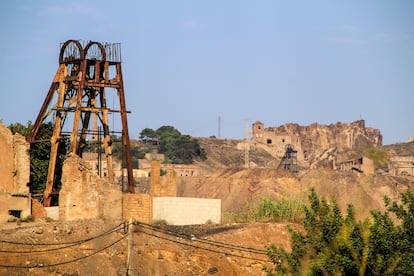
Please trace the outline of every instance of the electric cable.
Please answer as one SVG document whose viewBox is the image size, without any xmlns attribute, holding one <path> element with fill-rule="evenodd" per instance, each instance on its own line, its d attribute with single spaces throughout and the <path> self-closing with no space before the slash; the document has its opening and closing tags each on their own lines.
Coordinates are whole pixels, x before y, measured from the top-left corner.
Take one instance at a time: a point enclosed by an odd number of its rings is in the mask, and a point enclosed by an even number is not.
<svg viewBox="0 0 414 276">
<path fill-rule="evenodd" d="M 102 251 L 111 247 L 117 243 L 121 241 L 127 237 L 126 233 L 125 235 L 108 245 L 88 255 L 80 257 L 70 260 L 62 262 L 49 264 L 33 265 L 24 266 L 10 265 L 0 264 L 0 267 L 11 268 L 20 268 L 24 269 L 35 268 L 41 268 L 57 266 L 75 262 L 82 260 L 95 255 Z"/>
<path fill-rule="evenodd" d="M 241 246 L 238 246 L 226 243 L 215 241 L 210 240 L 196 237 L 195 241 L 196 240 L 202 243 L 213 245 L 218 247 L 222 247 L 236 250 L 265 255 L 267 255 L 265 250 L 261 250 L 259 249 Z M 192 236 L 187 234 L 183 234 L 176 232 L 168 230 L 162 230 L 156 227 L 149 224 L 138 222 L 137 224 L 155 231 L 181 237 L 193 241 L 193 237 Z"/>
<path fill-rule="evenodd" d="M 209 240 L 210 239 L 205 239 L 197 237 L 196 239 L 197 241 L 207 243 L 215 246 L 222 247 L 244 251 L 251 253 L 254 253 L 266 255 L 266 251 L 262 250 L 248 247 L 238 246 L 221 242 Z M 165 231 L 153 226 L 147 224 L 144 226 L 150 227 L 152 230 L 165 233 L 166 232 L 170 233 L 175 236 L 179 236 L 186 239 L 193 240 L 192 236 L 187 234 L 183 234 L 176 232 L 167 230 Z"/>
<path fill-rule="evenodd" d="M 166 237 L 162 237 L 158 235 L 152 233 L 144 232 L 146 231 L 141 231 L 141 233 L 142 233 L 159 238 L 165 240 L 173 242 L 179 244 L 191 247 L 208 251 L 215 253 L 222 254 L 235 257 L 248 259 L 263 262 L 268 262 L 268 260 L 265 260 L 257 258 L 239 255 L 232 253 L 226 252 L 222 252 L 208 248 L 187 243 L 172 239 Z"/>
<path fill-rule="evenodd" d="M 0 253 L 11 253 L 24 254 L 35 253 L 48 252 L 60 250 L 80 245 L 87 242 L 94 240 L 113 233 L 124 228 L 125 227 L 120 225 L 115 228 L 109 231 L 103 233 L 97 236 L 78 241 L 67 243 L 53 244 L 55 245 L 59 245 L 66 244 L 66 245 L 54 248 L 41 249 L 33 250 L 0 250 Z M 39 244 L 35 245 L 39 247 Z M 11 243 L 14 244 L 16 243 Z M 29 244 L 24 244 L 27 245 Z"/>
<path fill-rule="evenodd" d="M 34 243 L 16 242 L 4 240 L 0 240 L 0 243 L 5 243 L 17 245 L 36 246 L 52 246 L 68 244 L 77 244 L 89 241 L 109 234 L 113 232 L 117 231 L 120 226 L 125 224 L 125 222 L 123 222 L 118 225 L 96 236 L 88 238 L 81 240 L 64 242 L 54 243 Z"/>
</svg>

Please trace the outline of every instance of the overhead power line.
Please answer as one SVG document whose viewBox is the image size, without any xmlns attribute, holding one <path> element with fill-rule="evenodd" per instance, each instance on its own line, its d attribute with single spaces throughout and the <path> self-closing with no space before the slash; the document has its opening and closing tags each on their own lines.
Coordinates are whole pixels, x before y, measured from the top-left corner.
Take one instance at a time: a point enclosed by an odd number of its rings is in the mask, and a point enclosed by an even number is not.
<svg viewBox="0 0 414 276">
<path fill-rule="evenodd" d="M 224 247 L 226 248 L 233 249 L 241 251 L 245 251 L 251 253 L 261 254 L 266 255 L 266 251 L 264 250 L 254 248 L 235 245 L 207 239 L 197 237 L 196 240 L 202 243 L 205 243 L 220 247 Z M 171 235 L 175 237 L 179 237 L 184 238 L 188 240 L 193 240 L 193 236 L 190 234 L 183 234 L 181 233 L 168 230 L 162 230 L 152 225 L 139 222 L 138 225 L 149 228 L 152 230 L 163 233 L 166 233 Z"/>
<path fill-rule="evenodd" d="M 33 244 L 14 242 L 4 241 L 0 241 L 6 243 L 22 245 L 27 246 L 53 246 L 64 245 L 58 247 L 42 249 L 19 250 L 0 250 L 0 253 L 30 254 L 35 253 L 47 252 L 60 250 L 80 245 L 85 243 L 105 236 L 111 234 L 124 228 L 124 226 L 117 226 L 117 227 L 96 236 L 81 240 L 69 242 L 56 243 L 52 244 L 47 243 L 43 244 Z"/>
<path fill-rule="evenodd" d="M 144 227 L 139 231 L 142 233 L 166 240 L 183 245 L 192 247 L 220 254 L 241 258 L 249 259 L 258 261 L 263 262 L 267 262 L 268 260 L 261 259 L 252 257 L 235 254 L 233 253 L 220 251 L 205 247 L 196 245 L 193 243 L 195 242 L 206 245 L 214 246 L 218 248 L 243 252 L 266 255 L 266 251 L 256 249 L 239 246 L 218 242 L 213 241 L 205 239 L 194 238 L 190 235 L 186 235 L 171 231 L 166 230 L 162 230 L 158 228 L 151 225 L 142 223 L 137 224 Z M 165 237 L 152 233 L 148 232 L 144 230 L 149 230 L 172 237 L 172 238 Z M 177 237 L 182 238 L 190 242 L 183 242 L 176 239 Z"/>
<path fill-rule="evenodd" d="M 261 262 L 268 262 L 268 260 L 261 259 L 247 256 L 239 255 L 233 253 L 225 252 L 218 251 L 213 249 L 195 245 L 193 244 L 182 242 L 178 240 L 170 238 L 164 237 L 152 233 L 144 232 L 146 231 L 141 231 L 141 233 L 159 238 L 165 240 L 175 243 L 191 247 L 204 250 L 207 251 L 228 256 L 253 260 Z"/>
<path fill-rule="evenodd" d="M 80 240 L 63 242 L 53 243 L 34 243 L 20 242 L 4 240 L 0 240 L 0 243 L 5 243 L 17 245 L 36 246 L 52 246 L 68 244 L 78 244 L 86 242 L 112 233 L 119 230 L 121 225 L 125 228 L 124 223 L 120 223 L 120 224 L 96 236 Z"/>
<path fill-rule="evenodd" d="M 0 264 L 0 267 L 13 268 L 23 268 L 21 269 L 37 268 L 50 267 L 62 265 L 71 263 L 79 261 L 83 259 L 85 259 L 95 255 L 104 250 L 105 250 L 110 247 L 121 241 L 127 237 L 127 235 L 125 235 L 120 238 L 114 242 L 88 255 L 76 258 L 71 260 L 55 263 L 48 264 L 44 264 L 26 265 L 28 266 L 20 265 L 10 265 Z"/>
<path fill-rule="evenodd" d="M 62 265 L 75 262 L 88 258 L 113 246 L 121 241 L 127 237 L 127 230 L 129 224 L 126 222 L 124 222 L 96 236 L 85 239 L 75 241 L 56 243 L 44 243 L 32 244 L 20 242 L 4 241 L 5 240 L 0 241 L 0 242 L 12 244 L 16 245 L 33 246 L 49 246 L 64 245 L 57 248 L 26 250 L 28 251 L 17 250 L 4 250 L 0 251 L 0 252 L 5 253 L 39 253 L 43 252 L 60 250 L 78 245 L 103 237 L 116 232 L 122 229 L 122 237 L 97 250 L 90 254 L 69 260 L 55 263 L 45 264 L 21 265 L 0 264 L 0 267 L 11 268 L 17 268 L 24 269 L 35 268 L 50 267 Z"/>
</svg>

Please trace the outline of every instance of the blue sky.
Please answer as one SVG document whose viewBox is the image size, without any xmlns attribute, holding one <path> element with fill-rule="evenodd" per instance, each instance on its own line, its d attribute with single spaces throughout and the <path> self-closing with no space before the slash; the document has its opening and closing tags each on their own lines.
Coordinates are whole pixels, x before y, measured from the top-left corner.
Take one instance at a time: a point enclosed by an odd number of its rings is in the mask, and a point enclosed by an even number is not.
<svg viewBox="0 0 414 276">
<path fill-rule="evenodd" d="M 155 129 L 164 125 L 172 125 L 183 133 L 203 137 L 218 135 L 218 118 L 221 117 L 221 138 L 244 138 L 246 124 L 259 120 L 272 127 L 291 122 L 306 125 L 314 123 L 327 124 L 365 119 L 367 126 L 381 129 L 385 144 L 407 141 L 409 136 L 414 134 L 414 1 L 242 1 L 180 1 L 3 1 L 0 13 L 0 51 L 2 58 L 0 69 L 1 88 L 0 97 L 0 118 L 6 125 L 17 122 L 25 123 L 29 120 L 34 122 L 58 67 L 59 44 L 70 39 L 90 40 L 122 44 L 122 63 L 127 109 L 132 112 L 128 118 L 131 138 L 137 138 L 140 131 L 147 127 Z"/>
</svg>

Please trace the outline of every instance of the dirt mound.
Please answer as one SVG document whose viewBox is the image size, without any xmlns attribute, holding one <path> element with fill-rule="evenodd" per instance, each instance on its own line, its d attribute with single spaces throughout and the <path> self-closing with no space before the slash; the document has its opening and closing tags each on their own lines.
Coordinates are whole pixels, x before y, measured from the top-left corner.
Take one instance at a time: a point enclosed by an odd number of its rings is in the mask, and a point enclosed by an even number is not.
<svg viewBox="0 0 414 276">
<path fill-rule="evenodd" d="M 178 196 L 193 197 L 218 198 L 222 200 L 222 212 L 229 212 L 238 214 L 246 210 L 246 204 L 257 202 L 264 196 L 277 200 L 283 198 L 298 200 L 306 202 L 310 189 L 314 187 L 318 194 L 328 199 L 335 198 L 344 212 L 349 204 L 353 204 L 356 210 L 357 217 L 362 218 L 370 217 L 370 210 L 384 210 L 384 199 L 385 194 L 394 200 L 398 200 L 400 193 L 406 189 L 414 189 L 414 186 L 408 178 L 377 175 L 368 175 L 352 172 L 340 172 L 327 169 L 311 170 L 303 173 L 299 176 L 295 176 L 284 170 L 269 169 L 263 168 L 247 169 L 234 168 L 221 170 L 207 177 L 203 176 L 188 178 L 179 178 Z"/>
<path fill-rule="evenodd" d="M 246 224 L 175 226 L 139 224 L 132 226 L 132 234 L 125 233 L 124 224 L 99 220 L 81 220 L 69 222 L 47 222 L 25 223 L 19 225 L 12 223 L 0 225 L 1 240 L 0 245 L 0 275 L 125 275 L 127 271 L 128 238 L 133 244 L 129 257 L 132 263 L 132 275 L 207 275 L 213 271 L 217 275 L 260 275 L 262 266 L 269 263 L 265 254 L 265 248 L 272 243 L 276 243 L 288 249 L 289 237 L 286 224 L 264 223 Z"/>
</svg>

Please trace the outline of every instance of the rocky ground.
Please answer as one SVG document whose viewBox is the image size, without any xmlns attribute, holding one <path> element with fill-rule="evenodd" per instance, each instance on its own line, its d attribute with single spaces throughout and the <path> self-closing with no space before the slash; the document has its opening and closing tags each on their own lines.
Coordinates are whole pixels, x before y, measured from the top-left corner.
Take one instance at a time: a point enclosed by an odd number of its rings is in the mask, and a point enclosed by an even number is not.
<svg viewBox="0 0 414 276">
<path fill-rule="evenodd" d="M 135 275 L 261 275 L 263 265 L 270 265 L 264 251 L 269 244 L 275 243 L 288 248 L 289 238 L 287 231 L 287 224 L 271 223 L 236 224 L 181 226 L 134 224 L 127 232 L 128 226 L 121 222 L 111 222 L 99 220 L 80 220 L 69 222 L 45 222 L 9 223 L 0 225 L 0 275 L 127 275 L 127 259 L 131 262 L 129 272 Z"/>
</svg>

